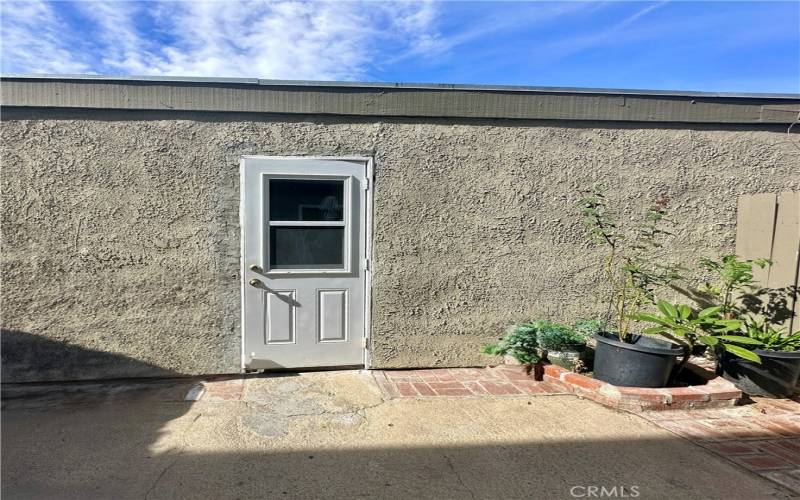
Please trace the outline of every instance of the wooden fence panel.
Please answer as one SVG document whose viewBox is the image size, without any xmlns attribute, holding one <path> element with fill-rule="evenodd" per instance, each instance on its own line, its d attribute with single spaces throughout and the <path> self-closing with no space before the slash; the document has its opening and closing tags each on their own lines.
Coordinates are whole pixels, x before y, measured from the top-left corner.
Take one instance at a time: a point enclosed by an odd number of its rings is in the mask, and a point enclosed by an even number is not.
<svg viewBox="0 0 800 500">
<path fill-rule="evenodd" d="M 738 200 L 737 223 L 736 253 L 740 258 L 748 259 L 763 258 L 770 258 L 771 254 L 777 199 L 776 195 L 771 193 L 741 196 Z M 770 270 L 755 268 L 754 278 L 763 284 L 767 284 Z"/>
<path fill-rule="evenodd" d="M 774 288 L 797 286 L 798 266 L 798 253 L 800 249 L 800 192 L 783 192 L 778 195 L 775 229 L 773 239 L 772 258 L 774 262 L 770 270 L 768 286 Z M 796 320 L 785 322 L 783 326 L 793 331 L 800 328 L 800 321 Z M 795 297 L 793 309 L 797 318 L 799 305 Z"/>
<path fill-rule="evenodd" d="M 798 271 L 800 267 L 800 192 L 783 192 L 778 195 L 770 194 L 742 195 L 738 202 L 736 252 L 739 257 L 748 259 L 759 258 L 770 258 L 774 264 L 766 270 L 759 270 L 753 275 L 763 284 L 771 288 L 798 287 Z M 800 299 L 795 295 L 787 306 L 794 311 L 794 316 L 783 323 L 783 327 L 792 332 L 800 329 Z"/>
</svg>

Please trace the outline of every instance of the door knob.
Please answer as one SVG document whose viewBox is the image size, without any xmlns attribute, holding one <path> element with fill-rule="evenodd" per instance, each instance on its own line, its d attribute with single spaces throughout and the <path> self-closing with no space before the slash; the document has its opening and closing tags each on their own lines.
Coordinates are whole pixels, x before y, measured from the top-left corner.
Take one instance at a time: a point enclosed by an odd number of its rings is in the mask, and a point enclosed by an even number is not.
<svg viewBox="0 0 800 500">
<path fill-rule="evenodd" d="M 264 284 L 259 280 L 254 278 L 254 279 L 249 280 L 249 284 L 252 286 L 256 287 L 260 287 Z"/>
</svg>

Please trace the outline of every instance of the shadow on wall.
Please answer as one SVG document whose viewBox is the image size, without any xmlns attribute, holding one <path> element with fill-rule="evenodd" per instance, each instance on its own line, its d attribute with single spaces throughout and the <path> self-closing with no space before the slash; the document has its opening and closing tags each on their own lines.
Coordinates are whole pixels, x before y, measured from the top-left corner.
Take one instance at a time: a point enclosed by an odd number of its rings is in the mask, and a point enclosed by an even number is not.
<svg viewBox="0 0 800 500">
<path fill-rule="evenodd" d="M 2 351 L 2 371 L 1 375 L 3 383 L 82 380 L 137 377 L 163 377 L 178 376 L 178 373 L 147 363 L 142 362 L 123 355 L 91 349 L 63 342 L 54 341 L 31 333 L 14 330 L 0 329 L 0 347 Z"/>
<path fill-rule="evenodd" d="M 626 129 L 635 130 L 650 129 L 673 130 L 719 131 L 737 131 L 760 130 L 786 133 L 789 125 L 758 122 L 747 124 L 719 123 L 678 123 L 574 120 L 535 120 L 492 118 L 416 117 L 388 116 L 381 117 L 347 116 L 334 116 L 307 114 L 301 115 L 268 113 L 212 112 L 205 111 L 161 110 L 118 110 L 104 109 L 52 108 L 44 110 L 39 108 L 6 107 L 3 111 L 5 120 L 60 120 L 86 119 L 96 121 L 157 121 L 186 120 L 211 123 L 217 122 L 280 123 L 312 123 L 321 125 L 355 123 L 373 123 L 404 124 L 411 125 L 425 123 L 448 126 L 459 125 L 472 125 L 515 128 L 524 127 L 553 127 L 573 129 Z M 800 130 L 793 128 L 792 134 L 800 134 Z"/>
</svg>

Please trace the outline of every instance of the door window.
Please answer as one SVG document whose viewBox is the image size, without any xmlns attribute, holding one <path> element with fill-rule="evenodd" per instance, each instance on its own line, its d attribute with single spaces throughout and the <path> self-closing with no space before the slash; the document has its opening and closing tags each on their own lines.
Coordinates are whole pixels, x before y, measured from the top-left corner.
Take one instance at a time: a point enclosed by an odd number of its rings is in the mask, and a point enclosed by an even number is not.
<svg viewBox="0 0 800 500">
<path fill-rule="evenodd" d="M 271 221 L 343 221 L 344 197 L 344 181 L 340 180 L 275 179 L 269 179 L 269 212 Z"/>
<path fill-rule="evenodd" d="M 345 179 L 290 179 L 268 178 L 268 218 L 267 227 L 269 269 L 275 271 L 319 270 L 346 271 L 347 242 L 346 201 L 348 187 Z"/>
</svg>

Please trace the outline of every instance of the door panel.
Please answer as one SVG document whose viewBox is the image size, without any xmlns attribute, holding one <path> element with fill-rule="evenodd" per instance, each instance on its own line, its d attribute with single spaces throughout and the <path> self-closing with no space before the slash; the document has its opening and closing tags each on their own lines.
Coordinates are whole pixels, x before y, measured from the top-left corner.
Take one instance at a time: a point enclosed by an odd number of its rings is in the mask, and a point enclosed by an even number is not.
<svg viewBox="0 0 800 500">
<path fill-rule="evenodd" d="M 242 160 L 243 332 L 243 365 L 247 368 L 291 368 L 360 365 L 364 363 L 366 265 L 366 217 L 367 161 L 290 158 L 246 157 Z"/>
<path fill-rule="evenodd" d="M 266 328 L 266 338 L 267 343 L 295 343 L 295 320 L 296 310 L 294 305 L 295 301 L 295 291 L 280 291 L 270 292 L 262 291 L 262 296 L 266 297 L 267 304 L 264 310 L 265 314 L 264 321 Z"/>
<path fill-rule="evenodd" d="M 318 312 L 319 322 L 319 342 L 334 341 L 347 341 L 347 290 L 319 290 L 319 308 Z"/>
</svg>

